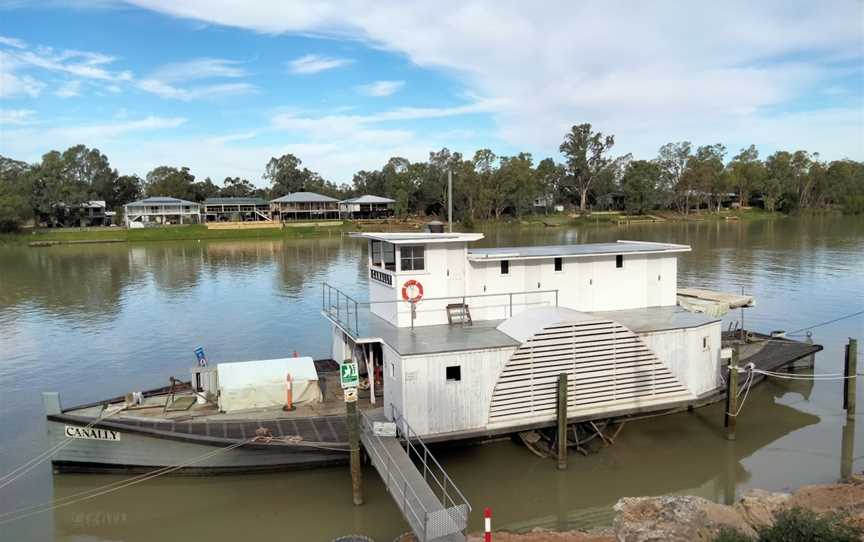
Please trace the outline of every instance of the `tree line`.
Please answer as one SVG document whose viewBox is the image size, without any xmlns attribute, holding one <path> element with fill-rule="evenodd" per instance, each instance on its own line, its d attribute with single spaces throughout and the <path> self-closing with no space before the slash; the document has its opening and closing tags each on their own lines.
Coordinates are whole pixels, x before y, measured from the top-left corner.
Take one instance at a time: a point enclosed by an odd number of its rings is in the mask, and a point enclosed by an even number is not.
<svg viewBox="0 0 864 542">
<path fill-rule="evenodd" d="M 454 217 L 467 222 L 551 211 L 557 204 L 583 211 L 618 208 L 636 214 L 664 208 L 682 213 L 715 211 L 732 201 L 741 206 L 756 204 L 770 211 L 794 212 L 800 209 L 839 207 L 850 213 L 864 213 L 864 164 L 851 160 L 821 161 L 818 154 L 801 150 L 776 152 L 762 160 L 754 144 L 731 156 L 722 143 L 695 147 L 688 141 L 664 144 L 652 160 L 635 159 L 629 154 L 613 156 L 615 137 L 596 131 L 588 123 L 572 126 L 559 147 L 562 160 L 546 158 L 536 163 L 530 152 L 501 157 L 488 149 L 477 150 L 471 158 L 445 148 L 430 154 L 426 162 L 414 162 L 395 156 L 379 169 L 357 171 L 350 184 L 337 184 L 306 168 L 298 157 L 288 154 L 269 159 L 262 176 L 270 184 L 264 189 L 241 177 L 226 177 L 219 186 L 209 178 L 198 180 L 188 167 L 158 166 L 142 177 L 120 174 L 101 151 L 78 144 L 66 150 L 48 152 L 34 165 L 0 156 L 0 230 L 13 230 L 32 219 L 59 226 L 73 221 L 83 202 L 103 199 L 109 209 L 121 211 L 124 204 L 147 196 L 168 196 L 200 202 L 210 197 L 260 197 L 268 200 L 296 191 L 319 192 L 339 199 L 368 193 L 393 198 L 397 215 L 442 215 L 447 207 L 447 172 L 453 174 Z"/>
</svg>

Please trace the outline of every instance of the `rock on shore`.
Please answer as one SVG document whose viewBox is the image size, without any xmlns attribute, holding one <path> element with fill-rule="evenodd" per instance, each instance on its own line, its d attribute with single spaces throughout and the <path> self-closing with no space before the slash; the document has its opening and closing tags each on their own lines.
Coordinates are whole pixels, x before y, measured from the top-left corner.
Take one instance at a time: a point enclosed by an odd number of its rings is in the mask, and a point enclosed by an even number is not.
<svg viewBox="0 0 864 542">
<path fill-rule="evenodd" d="M 819 514 L 840 513 L 846 515 L 850 523 L 864 528 L 864 474 L 854 475 L 847 483 L 803 486 L 792 494 L 753 490 L 746 492 L 734 506 L 721 505 L 696 496 L 629 497 L 620 499 L 614 508 L 616 515 L 611 529 L 598 532 L 569 531 L 559 532 L 540 530 L 524 533 L 495 532 L 492 539 L 496 542 L 670 542 L 713 541 L 722 528 L 731 528 L 752 536 L 761 528 L 772 524 L 778 511 L 797 507 L 809 509 Z M 474 542 L 483 541 L 481 533 L 469 536 L 468 540 Z"/>
</svg>

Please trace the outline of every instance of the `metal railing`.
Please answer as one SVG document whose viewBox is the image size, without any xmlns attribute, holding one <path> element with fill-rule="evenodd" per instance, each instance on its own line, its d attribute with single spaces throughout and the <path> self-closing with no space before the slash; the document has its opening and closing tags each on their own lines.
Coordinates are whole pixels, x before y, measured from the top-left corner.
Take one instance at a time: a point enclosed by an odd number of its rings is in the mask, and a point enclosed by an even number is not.
<svg viewBox="0 0 864 542">
<path fill-rule="evenodd" d="M 365 447 L 373 463 L 380 465 L 379 473 L 382 477 L 385 486 L 392 495 L 398 506 L 415 533 L 419 537 L 421 542 L 426 541 L 428 511 L 423 507 L 423 503 L 413 486 L 409 482 L 407 476 L 399 467 L 398 463 L 391 455 L 384 444 L 382 438 L 374 433 L 372 422 L 365 413 L 361 411 L 361 418 L 362 430 L 378 443 L 378 447 Z"/>
<path fill-rule="evenodd" d="M 356 338 L 359 334 L 359 322 L 358 309 L 360 304 L 354 299 L 340 290 L 326 283 L 322 283 L 322 311 Z"/>
<path fill-rule="evenodd" d="M 391 404 L 391 416 L 397 428 L 397 438 L 410 459 L 414 462 L 429 487 L 436 495 L 444 508 L 445 516 L 438 515 L 432 516 L 427 511 L 426 522 L 426 534 L 433 538 L 456 532 L 462 532 L 466 529 L 468 522 L 468 517 L 472 508 L 466 497 L 456 485 L 419 436 L 411 427 L 395 406 Z"/>
<path fill-rule="evenodd" d="M 328 283 L 322 283 L 322 310 L 355 337 L 359 336 L 359 325 L 358 308 L 363 307 L 370 307 L 376 304 L 402 304 L 407 303 L 411 305 L 411 325 L 413 329 L 416 316 L 416 307 L 426 302 L 445 301 L 461 301 L 462 305 L 466 305 L 468 300 L 497 297 L 506 299 L 509 318 L 513 316 L 514 297 L 541 294 L 554 294 L 554 306 L 559 307 L 559 289 L 533 290 L 528 290 L 509 292 L 474 294 L 438 297 L 424 297 L 420 300 L 415 302 L 398 299 L 360 302 Z M 490 307 L 480 307 L 480 309 L 487 309 Z"/>
</svg>

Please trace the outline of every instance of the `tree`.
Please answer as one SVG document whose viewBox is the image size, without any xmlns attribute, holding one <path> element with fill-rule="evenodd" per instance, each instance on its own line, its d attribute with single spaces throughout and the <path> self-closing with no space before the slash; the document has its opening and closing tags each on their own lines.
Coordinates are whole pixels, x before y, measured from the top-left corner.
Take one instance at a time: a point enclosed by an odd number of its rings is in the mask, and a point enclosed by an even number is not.
<svg viewBox="0 0 864 542">
<path fill-rule="evenodd" d="M 585 123 L 580 125 L 573 126 L 571 130 L 565 137 L 564 142 L 560 145 L 559 150 L 565 157 L 569 176 L 568 180 L 579 196 L 581 212 L 586 210 L 588 193 L 592 183 L 609 164 L 611 160 L 606 154 L 614 145 L 614 135 L 605 136 L 599 132 L 592 132 L 591 124 Z"/>
<path fill-rule="evenodd" d="M 150 171 L 146 176 L 145 185 L 145 192 L 148 197 L 161 196 L 171 197 L 188 200 L 193 200 L 197 197 L 193 185 L 195 178 L 190 172 L 188 167 L 179 168 L 166 166 L 160 166 Z"/>
<path fill-rule="evenodd" d="M 224 177 L 223 186 L 219 191 L 219 195 L 222 197 L 251 197 L 255 190 L 254 185 L 246 179 L 242 179 L 239 177 Z"/>
<path fill-rule="evenodd" d="M 144 181 L 136 175 L 120 175 L 115 181 L 113 189 L 113 201 L 116 209 L 127 203 L 140 199 L 143 194 Z"/>
<path fill-rule="evenodd" d="M 108 158 L 97 149 L 90 149 L 84 145 L 80 144 L 69 148 L 61 154 L 64 167 L 64 183 L 68 185 L 73 193 L 86 195 L 88 199 L 104 200 L 109 209 L 127 202 L 116 201 L 114 195 L 114 185 L 119 175 L 116 170 L 111 168 Z M 79 202 L 63 202 L 70 207 L 86 200 Z"/>
<path fill-rule="evenodd" d="M 27 194 L 29 193 L 27 176 L 30 171 L 30 166 L 24 162 L 19 161 L 0 156 L 0 232 L 15 232 L 31 217 Z"/>
<path fill-rule="evenodd" d="M 716 203 L 718 208 L 723 194 L 726 190 L 726 178 L 724 174 L 724 159 L 726 152 L 725 146 L 719 144 L 700 146 L 695 153 L 688 160 L 685 172 L 682 176 L 682 182 L 696 191 L 709 209 Z"/>
<path fill-rule="evenodd" d="M 684 176 L 691 153 L 691 143 L 687 141 L 665 144 L 659 149 L 656 161 L 660 168 L 661 175 L 658 190 L 671 204 L 674 200 L 680 210 L 689 214 L 691 196 L 694 192 L 694 187 L 689 185 L 689 179 Z"/>
<path fill-rule="evenodd" d="M 634 160 L 629 163 L 621 181 L 621 186 L 625 201 L 625 207 L 628 212 L 640 214 L 651 210 L 656 202 L 661 175 L 661 167 L 655 162 L 643 160 Z"/>
<path fill-rule="evenodd" d="M 766 173 L 764 165 L 758 158 L 758 151 L 754 145 L 750 145 L 749 147 L 741 150 L 733 159 L 730 163 L 727 168 L 729 175 L 730 186 L 737 191 L 739 199 L 739 204 L 742 208 L 748 204 L 750 192 L 756 188 L 761 186 Z"/>
<path fill-rule="evenodd" d="M 536 169 L 536 178 L 539 194 L 545 199 L 547 209 L 555 204 L 560 197 L 561 185 L 566 175 L 566 171 L 563 165 L 557 163 L 551 158 L 546 158 L 539 163 Z"/>
<path fill-rule="evenodd" d="M 273 156 L 266 166 L 263 177 L 271 182 L 271 193 L 274 198 L 282 196 L 290 193 L 304 191 L 308 190 L 307 185 L 313 177 L 318 175 L 306 168 L 301 169 L 302 161 L 292 154 L 288 153 L 277 158 Z"/>
</svg>

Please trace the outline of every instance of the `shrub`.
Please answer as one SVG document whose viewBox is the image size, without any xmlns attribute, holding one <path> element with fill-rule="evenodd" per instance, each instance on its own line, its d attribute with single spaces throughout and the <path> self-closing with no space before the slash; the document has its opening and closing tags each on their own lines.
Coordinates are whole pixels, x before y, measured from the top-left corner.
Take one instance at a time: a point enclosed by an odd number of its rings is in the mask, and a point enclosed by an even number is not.
<svg viewBox="0 0 864 542">
<path fill-rule="evenodd" d="M 734 529 L 730 528 L 723 528 L 713 542 L 756 542 L 750 537 L 745 535 Z"/>
<path fill-rule="evenodd" d="M 842 516 L 835 514 L 821 517 L 808 509 L 794 508 L 777 513 L 775 524 L 760 531 L 758 542 L 855 542 L 859 540 L 864 531 L 859 528 L 845 523 Z"/>
</svg>

